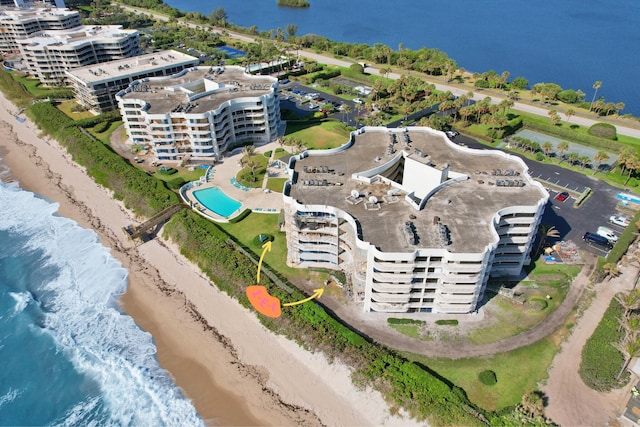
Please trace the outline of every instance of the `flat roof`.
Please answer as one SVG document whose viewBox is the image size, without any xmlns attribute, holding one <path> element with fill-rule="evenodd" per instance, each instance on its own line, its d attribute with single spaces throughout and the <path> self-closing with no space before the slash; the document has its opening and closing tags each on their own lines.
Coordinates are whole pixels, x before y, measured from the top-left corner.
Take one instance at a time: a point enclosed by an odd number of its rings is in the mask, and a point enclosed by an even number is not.
<svg viewBox="0 0 640 427">
<path fill-rule="evenodd" d="M 63 8 L 43 8 L 37 7 L 21 8 L 3 7 L 0 11 L 0 21 L 5 20 L 21 21 L 30 18 L 43 18 L 79 15 L 79 12 Z"/>
<path fill-rule="evenodd" d="M 48 46 L 58 44 L 72 46 L 84 43 L 92 40 L 119 39 L 127 37 L 138 32 L 135 30 L 124 29 L 121 25 L 112 25 L 90 26 L 84 25 L 82 26 L 68 29 L 58 30 L 46 30 L 37 32 L 25 38 L 18 39 L 17 42 L 26 45 L 26 47 L 33 46 Z"/>
<path fill-rule="evenodd" d="M 199 59 L 175 50 L 165 50 L 159 52 L 111 61 L 101 63 L 68 70 L 68 73 L 75 78 L 88 84 L 95 84 L 104 81 L 116 80 L 124 76 L 132 76 L 147 75 L 157 70 L 181 64 L 186 65 L 192 64 L 197 66 Z"/>
<path fill-rule="evenodd" d="M 492 234 L 492 219 L 498 210 L 512 206 L 535 206 L 549 195 L 534 182 L 518 159 L 495 150 L 474 150 L 457 146 L 442 133 L 426 128 L 408 128 L 409 145 L 404 142 L 404 132 L 396 132 L 396 142 L 390 152 L 390 131 L 385 128 L 366 128 L 365 132 L 357 134 L 351 148 L 326 156 L 309 156 L 296 161 L 294 167 L 297 176 L 289 194 L 300 203 L 333 206 L 347 212 L 360 223 L 363 240 L 369 242 L 385 252 L 411 252 L 419 248 L 444 248 L 452 252 L 471 253 L 481 252 L 495 238 Z M 448 166 L 450 171 L 469 178 L 441 188 L 428 198 L 424 209 L 418 210 L 405 199 L 407 192 L 382 180 L 378 179 L 371 183 L 353 179 L 352 174 L 379 168 L 387 163 L 387 168 L 378 173 L 402 185 L 405 172 L 414 175 L 406 178 L 414 188 L 420 187 L 421 165 L 429 166 L 432 176 Z M 443 244 L 439 236 L 438 227 L 434 225 L 434 216 L 449 229 L 450 245 Z M 406 230 L 406 222 L 411 222 L 418 237 L 417 243 L 411 241 Z M 371 196 L 377 198 L 379 210 L 367 209 L 376 206 L 368 202 Z M 358 192 L 360 201 L 354 205 L 353 191 Z"/>
<path fill-rule="evenodd" d="M 143 86 L 141 91 L 134 90 L 120 94 L 123 100 L 130 99 L 144 100 L 149 106 L 146 114 L 166 114 L 174 111 L 179 106 L 190 104 L 189 113 L 200 114 L 217 109 L 222 104 L 227 101 L 239 98 L 253 98 L 268 94 L 273 91 L 272 85 L 278 80 L 268 76 L 256 76 L 245 73 L 243 68 L 232 66 L 223 67 L 212 66 L 196 67 L 174 76 L 151 78 L 139 85 Z M 183 86 L 194 93 L 209 91 L 217 86 L 219 90 L 215 90 L 193 102 L 189 102 L 189 93 L 181 90 L 171 90 L 179 86 Z"/>
</svg>

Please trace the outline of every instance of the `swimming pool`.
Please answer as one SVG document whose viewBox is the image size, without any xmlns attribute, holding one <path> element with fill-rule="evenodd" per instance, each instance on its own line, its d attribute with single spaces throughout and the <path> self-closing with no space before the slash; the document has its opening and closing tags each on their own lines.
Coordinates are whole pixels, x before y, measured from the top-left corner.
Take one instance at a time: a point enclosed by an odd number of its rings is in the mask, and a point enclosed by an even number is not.
<svg viewBox="0 0 640 427">
<path fill-rule="evenodd" d="M 217 48 L 225 53 L 227 58 L 234 58 L 241 57 L 246 55 L 246 52 L 227 46 L 219 46 L 221 47 L 217 47 Z"/>
<path fill-rule="evenodd" d="M 193 194 L 200 204 L 209 210 L 223 217 L 228 217 L 238 210 L 242 205 L 240 202 L 227 196 L 224 192 L 217 187 L 212 187 L 194 191 Z"/>
</svg>

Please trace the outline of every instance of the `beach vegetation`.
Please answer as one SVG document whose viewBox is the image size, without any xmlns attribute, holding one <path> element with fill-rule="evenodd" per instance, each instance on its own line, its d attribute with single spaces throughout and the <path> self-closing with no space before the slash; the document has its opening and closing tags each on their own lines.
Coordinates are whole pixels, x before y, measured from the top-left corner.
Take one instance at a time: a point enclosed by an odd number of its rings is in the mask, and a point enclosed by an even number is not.
<svg viewBox="0 0 640 427">
<path fill-rule="evenodd" d="M 628 377 L 619 378 L 618 375 L 625 361 L 623 354 L 615 344 L 621 342 L 624 336 L 624 330 L 620 327 L 625 311 L 618 299 L 613 299 L 598 326 L 583 348 L 579 372 L 582 379 L 586 385 L 595 390 L 605 392 L 618 388 L 627 383 Z"/>
</svg>

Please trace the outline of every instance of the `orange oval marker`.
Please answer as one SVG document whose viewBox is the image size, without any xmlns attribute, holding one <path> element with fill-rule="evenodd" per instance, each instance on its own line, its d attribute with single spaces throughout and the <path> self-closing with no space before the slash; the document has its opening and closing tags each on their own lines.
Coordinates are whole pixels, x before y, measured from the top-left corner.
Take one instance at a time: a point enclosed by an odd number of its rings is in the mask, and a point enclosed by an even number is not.
<svg viewBox="0 0 640 427">
<path fill-rule="evenodd" d="M 281 308 L 279 299 L 270 295 L 264 286 L 248 286 L 246 289 L 246 293 L 251 303 L 256 310 L 262 314 L 269 317 L 276 318 L 280 317 L 281 313 Z"/>
</svg>

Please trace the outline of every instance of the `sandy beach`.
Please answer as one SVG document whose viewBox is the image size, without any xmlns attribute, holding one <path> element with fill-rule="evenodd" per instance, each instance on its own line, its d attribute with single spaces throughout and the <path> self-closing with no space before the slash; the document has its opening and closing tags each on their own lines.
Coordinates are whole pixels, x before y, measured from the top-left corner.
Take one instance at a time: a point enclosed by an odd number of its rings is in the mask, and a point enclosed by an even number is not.
<svg viewBox="0 0 640 427">
<path fill-rule="evenodd" d="M 18 110 L 0 94 L 0 159 L 11 168 L 11 177 L 20 182 L 21 187 L 60 203 L 59 213 L 97 232 L 102 242 L 129 272 L 129 288 L 121 298 L 121 307 L 144 329 L 152 334 L 157 345 L 159 363 L 168 371 L 208 425 L 323 425 L 338 426 L 385 425 L 394 426 L 420 425 L 414 421 L 391 414 L 381 395 L 371 390 L 359 390 L 351 382 L 349 368 L 337 363 L 329 363 L 323 355 L 310 353 L 294 343 L 273 334 L 260 324 L 255 314 L 217 290 L 196 267 L 181 256 L 173 243 L 157 238 L 138 246 L 127 240 L 121 230 L 123 226 L 138 222 L 124 206 L 112 198 L 109 191 L 95 184 L 56 142 L 43 137 L 30 121 L 20 122 L 12 115 Z"/>
</svg>

